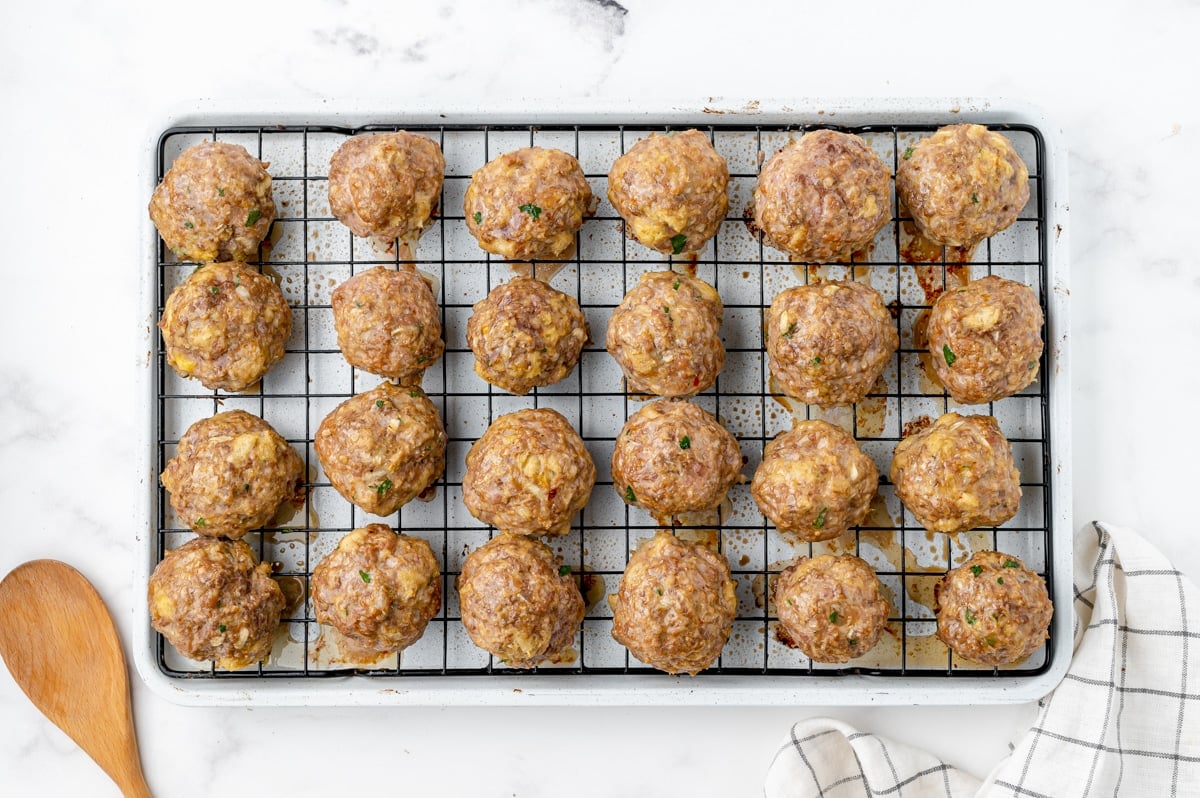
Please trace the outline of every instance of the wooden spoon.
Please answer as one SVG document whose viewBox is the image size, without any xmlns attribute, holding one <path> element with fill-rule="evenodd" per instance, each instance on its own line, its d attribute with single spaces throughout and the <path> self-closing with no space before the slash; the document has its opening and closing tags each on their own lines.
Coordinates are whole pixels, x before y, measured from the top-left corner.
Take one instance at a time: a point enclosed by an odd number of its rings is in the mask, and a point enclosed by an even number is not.
<svg viewBox="0 0 1200 798">
<path fill-rule="evenodd" d="M 128 798 L 152 798 L 142 772 L 133 724 L 126 662 L 114 623 L 103 601 L 92 585 L 77 570 L 57 560 L 36 560 L 19 566 L 0 582 L 0 654 L 17 683 L 34 704 L 101 766 Z"/>
</svg>

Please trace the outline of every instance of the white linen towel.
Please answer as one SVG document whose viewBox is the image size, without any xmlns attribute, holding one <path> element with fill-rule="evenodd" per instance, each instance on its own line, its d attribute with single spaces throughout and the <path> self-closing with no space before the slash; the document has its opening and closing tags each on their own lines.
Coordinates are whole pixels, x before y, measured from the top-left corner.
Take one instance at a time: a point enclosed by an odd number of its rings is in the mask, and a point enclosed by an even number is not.
<svg viewBox="0 0 1200 798">
<path fill-rule="evenodd" d="M 768 770 L 764 791 L 765 798 L 827 798 L 888 796 L 892 798 L 1096 798 L 1100 796 L 1175 798 L 1200 795 L 1200 591 L 1143 538 L 1128 529 L 1094 523 L 1095 534 L 1085 533 L 1076 541 L 1075 586 L 1075 650 L 1065 680 L 1043 700 L 1035 725 L 983 782 L 925 752 L 877 735 L 863 733 L 835 720 L 818 718 L 795 723 Z"/>
</svg>

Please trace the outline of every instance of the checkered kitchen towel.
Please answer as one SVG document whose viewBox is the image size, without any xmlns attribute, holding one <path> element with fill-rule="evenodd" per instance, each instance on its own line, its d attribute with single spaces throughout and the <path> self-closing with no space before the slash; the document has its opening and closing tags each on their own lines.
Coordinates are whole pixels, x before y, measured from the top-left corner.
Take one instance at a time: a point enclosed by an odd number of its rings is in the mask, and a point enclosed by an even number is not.
<svg viewBox="0 0 1200 798">
<path fill-rule="evenodd" d="M 764 792 L 767 798 L 891 796 L 895 798 L 963 798 L 967 797 L 1094 798 L 1101 796 L 1143 796 L 1157 798 L 1200 796 L 1200 591 L 1145 540 L 1131 531 L 1098 523 L 1076 543 L 1075 651 L 1067 676 L 1057 689 L 1041 701 L 1037 722 L 1017 744 L 1012 755 L 997 766 L 983 783 L 929 754 L 879 736 L 863 733 L 831 719 L 814 719 L 795 724 L 768 771 Z"/>
</svg>

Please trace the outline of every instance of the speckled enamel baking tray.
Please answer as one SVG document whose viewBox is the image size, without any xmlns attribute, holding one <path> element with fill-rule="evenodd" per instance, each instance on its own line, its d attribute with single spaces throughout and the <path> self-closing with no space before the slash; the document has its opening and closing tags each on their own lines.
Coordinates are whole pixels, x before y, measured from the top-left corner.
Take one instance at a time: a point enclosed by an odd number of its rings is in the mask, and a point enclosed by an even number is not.
<svg viewBox="0 0 1200 798">
<path fill-rule="evenodd" d="M 160 694 L 182 703 L 255 705 L 372 704 L 916 704 L 1024 701 L 1048 693 L 1066 670 L 1071 648 L 1071 524 L 1067 276 L 1066 154 L 1060 132 L 1040 112 L 1014 104 L 973 101 L 710 102 L 705 108 L 562 110 L 553 114 L 429 109 L 405 112 L 353 109 L 306 114 L 271 109 L 194 111 L 148 131 L 143 179 L 146 201 L 163 170 L 183 148 L 206 138 L 237 142 L 269 163 L 279 214 L 258 265 L 278 280 L 293 309 L 295 329 L 285 357 L 256 389 L 241 395 L 217 394 L 176 376 L 166 365 L 156 331 L 147 335 L 145 485 L 136 573 L 142 585 L 163 552 L 192 537 L 171 512 L 156 476 L 189 423 L 224 409 L 242 408 L 266 418 L 307 458 L 309 500 L 246 538 L 296 597 L 281 626 L 271 659 L 257 667 L 229 674 L 181 657 L 150 628 L 145 604 L 136 605 L 134 659 L 144 680 Z M 1046 349 L 1039 381 L 1016 397 L 965 412 L 992 412 L 1013 444 L 1025 494 L 1019 514 L 1004 526 L 953 536 L 927 534 L 899 504 L 885 478 L 865 525 L 837 541 L 796 548 L 782 541 L 756 510 L 746 485 L 735 488 L 721 513 L 685 518 L 677 532 L 721 547 L 738 583 L 739 619 L 716 667 L 696 677 L 670 677 L 647 669 L 611 638 L 611 613 L 602 595 L 614 591 L 629 553 L 658 523 L 617 498 L 607 474 L 612 438 L 641 401 L 624 393 L 619 371 L 601 344 L 609 312 L 642 272 L 666 268 L 690 271 L 717 286 L 727 307 L 722 333 L 729 357 L 716 387 L 697 398 L 739 437 L 749 478 L 766 441 L 801 417 L 823 417 L 852 431 L 886 476 L 892 448 L 908 426 L 957 407 L 927 375 L 912 331 L 938 290 L 992 272 L 1034 286 L 1047 313 Z M 442 412 L 450 439 L 446 474 L 429 502 L 414 502 L 384 520 L 368 516 L 341 499 L 321 473 L 311 442 L 318 422 L 340 401 L 377 384 L 378 378 L 350 369 L 337 350 L 329 307 L 330 290 L 358 270 L 401 258 L 352 236 L 329 212 L 324 181 L 330 154 L 352 132 L 401 127 L 438 139 L 448 161 L 441 216 L 412 252 L 417 268 L 433 276 L 443 313 L 447 353 L 427 374 L 423 386 Z M 904 148 L 943 123 L 980 122 L 1004 131 L 1031 169 L 1031 201 L 1015 224 L 966 255 L 923 250 L 900 216 L 848 264 L 800 266 L 754 239 L 743 218 L 761 159 L 810 127 L 835 127 L 863 135 L 892 171 Z M 453 580 L 466 553 L 495 534 L 465 512 L 458 493 L 466 450 L 497 415 L 532 406 L 554 407 L 576 424 L 597 464 L 600 480 L 570 535 L 549 542 L 585 580 L 592 603 L 575 645 L 561 661 L 529 673 L 511 670 L 471 644 L 458 620 Z M 537 264 L 537 274 L 580 300 L 593 332 L 577 371 L 560 384 L 514 398 L 475 377 L 463 334 L 472 304 L 516 272 L 531 269 L 487 257 L 462 224 L 462 196 L 472 171 L 500 153 L 535 143 L 576 154 L 602 204 L 580 232 L 576 254 L 564 264 Z M 782 288 L 817 278 L 854 278 L 879 288 L 895 313 L 902 349 L 870 396 L 856 407 L 824 412 L 774 395 L 762 350 L 762 310 Z M 379 520 L 430 540 L 445 572 L 443 609 L 419 642 L 398 656 L 368 665 L 342 660 L 335 637 L 315 623 L 305 590 L 310 570 L 349 529 Z M 693 258 L 667 258 L 623 237 L 622 222 L 605 199 L 606 174 L 614 158 L 652 130 L 702 128 L 726 158 L 732 174 L 730 214 L 714 241 Z M 1017 555 L 1048 577 L 1056 607 L 1049 645 L 1012 669 L 982 669 L 954 657 L 933 636 L 932 585 L 977 548 L 999 548 Z M 855 552 L 875 566 L 894 606 L 888 632 L 873 651 L 844 667 L 815 664 L 774 636 L 774 610 L 764 598 L 771 577 L 798 555 Z M 164 250 L 142 207 L 145 309 L 156 320 L 168 292 L 194 269 Z"/>
</svg>

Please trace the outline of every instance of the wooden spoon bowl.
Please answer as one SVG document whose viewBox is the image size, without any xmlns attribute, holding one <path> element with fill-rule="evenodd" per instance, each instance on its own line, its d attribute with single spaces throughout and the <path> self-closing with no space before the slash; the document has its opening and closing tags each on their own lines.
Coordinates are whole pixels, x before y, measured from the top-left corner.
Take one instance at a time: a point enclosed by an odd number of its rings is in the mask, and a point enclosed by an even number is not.
<svg viewBox="0 0 1200 798">
<path fill-rule="evenodd" d="M 19 566 L 0 582 L 0 654 L 16 682 L 35 705 L 99 764 L 127 797 L 152 798 L 141 768 L 133 722 L 126 662 L 114 623 L 101 597 L 83 575 L 67 564 L 52 560 L 36 560 Z"/>
</svg>

